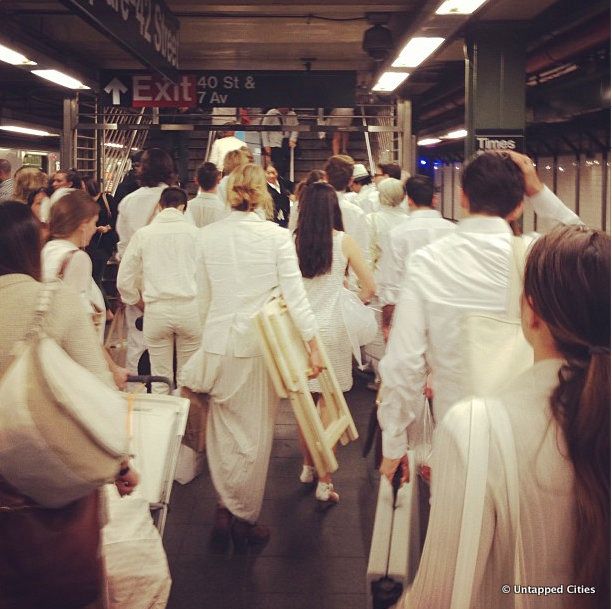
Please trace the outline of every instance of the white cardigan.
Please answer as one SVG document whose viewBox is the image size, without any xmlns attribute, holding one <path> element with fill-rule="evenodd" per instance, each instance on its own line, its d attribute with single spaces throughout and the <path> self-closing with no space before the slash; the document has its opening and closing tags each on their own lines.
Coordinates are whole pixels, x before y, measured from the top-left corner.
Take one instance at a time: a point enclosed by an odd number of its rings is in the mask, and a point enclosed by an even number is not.
<svg viewBox="0 0 612 609">
<path fill-rule="evenodd" d="M 577 584 L 572 578 L 572 556 L 575 522 L 574 470 L 567 453 L 563 436 L 551 413 L 549 396 L 558 383 L 559 360 L 543 360 L 508 384 L 497 396 L 506 406 L 514 436 L 517 453 L 520 496 L 520 524 L 523 537 L 526 581 L 521 583 L 531 586 L 555 586 Z M 411 588 L 398 607 L 409 609 L 448 609 L 450 605 L 462 516 L 470 422 L 468 401 L 462 401 L 450 410 L 435 430 L 432 460 L 432 505 L 426 541 L 418 572 Z M 472 608 L 513 609 L 514 595 L 500 592 L 503 585 L 514 586 L 513 539 L 511 532 L 504 467 L 498 446 L 493 435 L 491 441 L 483 521 L 473 589 Z M 527 607 L 547 609 L 568 609 L 576 605 L 576 597 L 566 593 L 538 597 L 534 595 L 523 597 Z M 589 582 L 578 582 L 588 587 Z"/>
<path fill-rule="evenodd" d="M 316 321 L 307 299 L 295 250 L 289 231 L 261 218 L 257 213 L 233 211 L 228 217 L 202 228 L 198 239 L 196 265 L 201 314 L 205 323 L 202 340 L 202 345 L 206 352 L 225 355 L 231 333 L 233 334 L 234 356 L 247 357 L 262 355 L 253 317 L 279 287 L 292 317 L 304 340 L 312 339 L 316 331 Z"/>
</svg>

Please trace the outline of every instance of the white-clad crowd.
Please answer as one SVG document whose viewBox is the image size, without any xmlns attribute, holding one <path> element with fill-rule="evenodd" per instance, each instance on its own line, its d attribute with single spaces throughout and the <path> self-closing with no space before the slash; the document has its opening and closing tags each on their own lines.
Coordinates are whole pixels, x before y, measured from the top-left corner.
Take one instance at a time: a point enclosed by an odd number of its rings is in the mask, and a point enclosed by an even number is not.
<svg viewBox="0 0 612 609">
<path fill-rule="evenodd" d="M 514 220 L 518 220 L 526 197 L 539 216 L 575 227 L 558 236 L 522 235 L 524 245 L 531 248 L 521 306 L 523 332 L 534 348 L 535 366 L 494 398 L 504 405 L 516 443 L 521 513 L 520 525 L 512 526 L 505 476 L 507 465 L 492 439 L 483 516 L 470 607 L 514 607 L 512 596 L 500 594 L 501 585 L 514 581 L 514 543 L 519 531 L 526 542 L 520 550 L 525 582 L 535 585 L 574 582 L 578 573 L 587 578 L 584 584 L 600 586 L 606 579 L 591 560 L 578 564 L 595 532 L 608 515 L 599 499 L 589 499 L 590 479 L 603 480 L 600 472 L 570 447 L 590 445 L 567 422 L 568 411 L 579 421 L 585 404 L 564 386 L 573 378 L 585 392 L 590 386 L 584 371 L 609 359 L 609 276 L 607 335 L 605 316 L 583 313 L 596 329 L 586 337 L 587 320 L 575 330 L 554 282 L 563 269 L 578 276 L 586 307 L 596 310 L 601 288 L 592 285 L 606 259 L 609 275 L 609 238 L 581 226 L 581 220 L 541 183 L 531 161 L 524 155 L 486 153 L 466 164 L 462 179 L 463 220 L 456 224 L 443 218 L 436 208 L 433 181 L 424 175 L 399 180 L 399 166 L 379 165 L 373 180 L 366 168 L 347 155 L 334 155 L 298 187 L 287 229 L 280 226 L 264 171 L 230 135 L 218 140 L 214 160 L 197 168 L 198 195 L 189 201 L 184 191 L 173 186 L 173 161 L 163 150 L 149 149 L 143 154 L 138 176 L 140 187 L 120 201 L 117 220 L 119 268 L 116 285 L 126 307 L 128 371 L 136 372 L 141 354 L 148 349 L 152 374 L 177 379 L 178 385 L 207 396 L 206 435 L 207 460 L 218 499 L 211 542 L 218 547 L 266 544 L 271 531 L 258 522 L 266 484 L 278 399 L 269 380 L 253 317 L 270 298 L 280 294 L 310 353 L 310 387 L 324 419 L 326 405 L 316 378 L 322 368 L 321 345 L 326 349 L 343 392 L 352 388 L 351 328 L 341 313 L 345 286 L 376 311 L 380 334 L 365 350 L 380 385 L 378 419 L 382 432 L 382 474 L 391 479 L 398 467 L 408 480 L 407 450 L 431 400 L 436 428 L 432 460 L 432 511 L 420 569 L 398 608 L 451 608 L 460 545 L 471 413 L 466 386 L 466 363 L 460 330 L 467 313 L 508 314 Z M 60 277 L 78 290 L 88 314 L 105 308 L 80 249 L 97 229 L 94 215 L 62 234 L 62 198 L 50 209 L 52 238 L 43 251 L 43 277 Z M 288 130 L 297 123 L 294 113 L 284 108 L 270 110 L 263 123 L 288 128 L 268 134 L 263 144 L 274 162 L 298 136 Z M 315 499 L 335 504 L 340 500 L 329 475 L 319 477 Z M 317 476 L 305 445 L 301 482 L 310 483 Z M 566 596 L 547 597 L 546 608 L 569 607 Z M 588 424 L 599 444 L 606 425 Z M 566 256 L 547 271 L 552 255 Z M 584 516 L 580 510 L 587 504 L 596 516 Z M 110 368 L 119 382 L 126 371 Z M 579 266 L 589 251 L 591 265 Z"/>
</svg>

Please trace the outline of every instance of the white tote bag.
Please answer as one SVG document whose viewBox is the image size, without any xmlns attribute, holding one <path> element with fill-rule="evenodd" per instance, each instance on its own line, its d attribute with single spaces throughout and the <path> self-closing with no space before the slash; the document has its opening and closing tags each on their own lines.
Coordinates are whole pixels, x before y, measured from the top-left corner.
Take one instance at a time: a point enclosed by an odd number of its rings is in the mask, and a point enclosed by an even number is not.
<svg viewBox="0 0 612 609">
<path fill-rule="evenodd" d="M 490 395 L 510 380 L 523 372 L 533 365 L 533 350 L 524 337 L 521 326 L 519 301 L 522 288 L 522 280 L 525 263 L 525 244 L 522 238 L 514 236 L 512 257 L 510 263 L 510 270 L 507 311 L 507 316 L 483 313 L 468 314 L 464 319 L 462 331 L 464 360 L 466 368 L 464 395 Z"/>
<path fill-rule="evenodd" d="M 353 354 L 359 365 L 362 366 L 361 357 L 361 351 L 360 347 L 368 344 L 374 340 L 378 331 L 378 325 L 374 310 L 365 305 L 354 292 L 342 287 L 340 296 L 343 318 L 347 331 L 351 345 Z"/>
</svg>

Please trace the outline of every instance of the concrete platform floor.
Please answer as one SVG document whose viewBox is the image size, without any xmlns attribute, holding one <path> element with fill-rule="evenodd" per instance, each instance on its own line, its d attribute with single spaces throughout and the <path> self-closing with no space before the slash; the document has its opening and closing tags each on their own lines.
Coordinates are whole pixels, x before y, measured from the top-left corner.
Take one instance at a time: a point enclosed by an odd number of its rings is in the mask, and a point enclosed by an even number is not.
<svg viewBox="0 0 612 609">
<path fill-rule="evenodd" d="M 314 499 L 314 488 L 302 485 L 298 479 L 301 468 L 301 457 L 298 445 L 296 423 L 289 403 L 283 400 L 277 419 L 271 460 L 260 522 L 271 527 L 272 535 L 269 544 L 258 553 L 250 550 L 245 554 L 215 554 L 208 545 L 216 501 L 214 489 L 207 470 L 197 479 L 184 487 L 175 483 L 164 539 L 173 579 L 173 586 L 168 609 L 366 609 L 365 579 L 378 487 L 379 474 L 374 470 L 372 454 L 366 460 L 360 455 L 375 394 L 365 387 L 365 380 L 356 379 L 354 387 L 346 396 L 360 435 L 360 439 L 338 450 L 339 471 L 334 475 L 334 483 L 341 497 L 340 504 L 325 509 Z"/>
</svg>

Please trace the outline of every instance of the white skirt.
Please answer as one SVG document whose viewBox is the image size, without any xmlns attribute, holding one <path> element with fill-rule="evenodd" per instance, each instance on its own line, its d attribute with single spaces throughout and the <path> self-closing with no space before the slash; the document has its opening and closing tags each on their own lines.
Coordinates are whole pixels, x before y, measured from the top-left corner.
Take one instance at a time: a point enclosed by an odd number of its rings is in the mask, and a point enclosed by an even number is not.
<svg viewBox="0 0 612 609">
<path fill-rule="evenodd" d="M 181 377 L 181 384 L 197 392 L 209 393 L 210 397 L 206 436 L 206 453 L 212 480 L 221 502 L 233 515 L 252 523 L 256 522 L 261 511 L 272 444 L 275 418 L 278 404 L 278 397 L 270 383 L 263 356 L 238 358 L 232 355 L 219 355 L 205 352 L 201 347 L 184 367 Z"/>
</svg>

